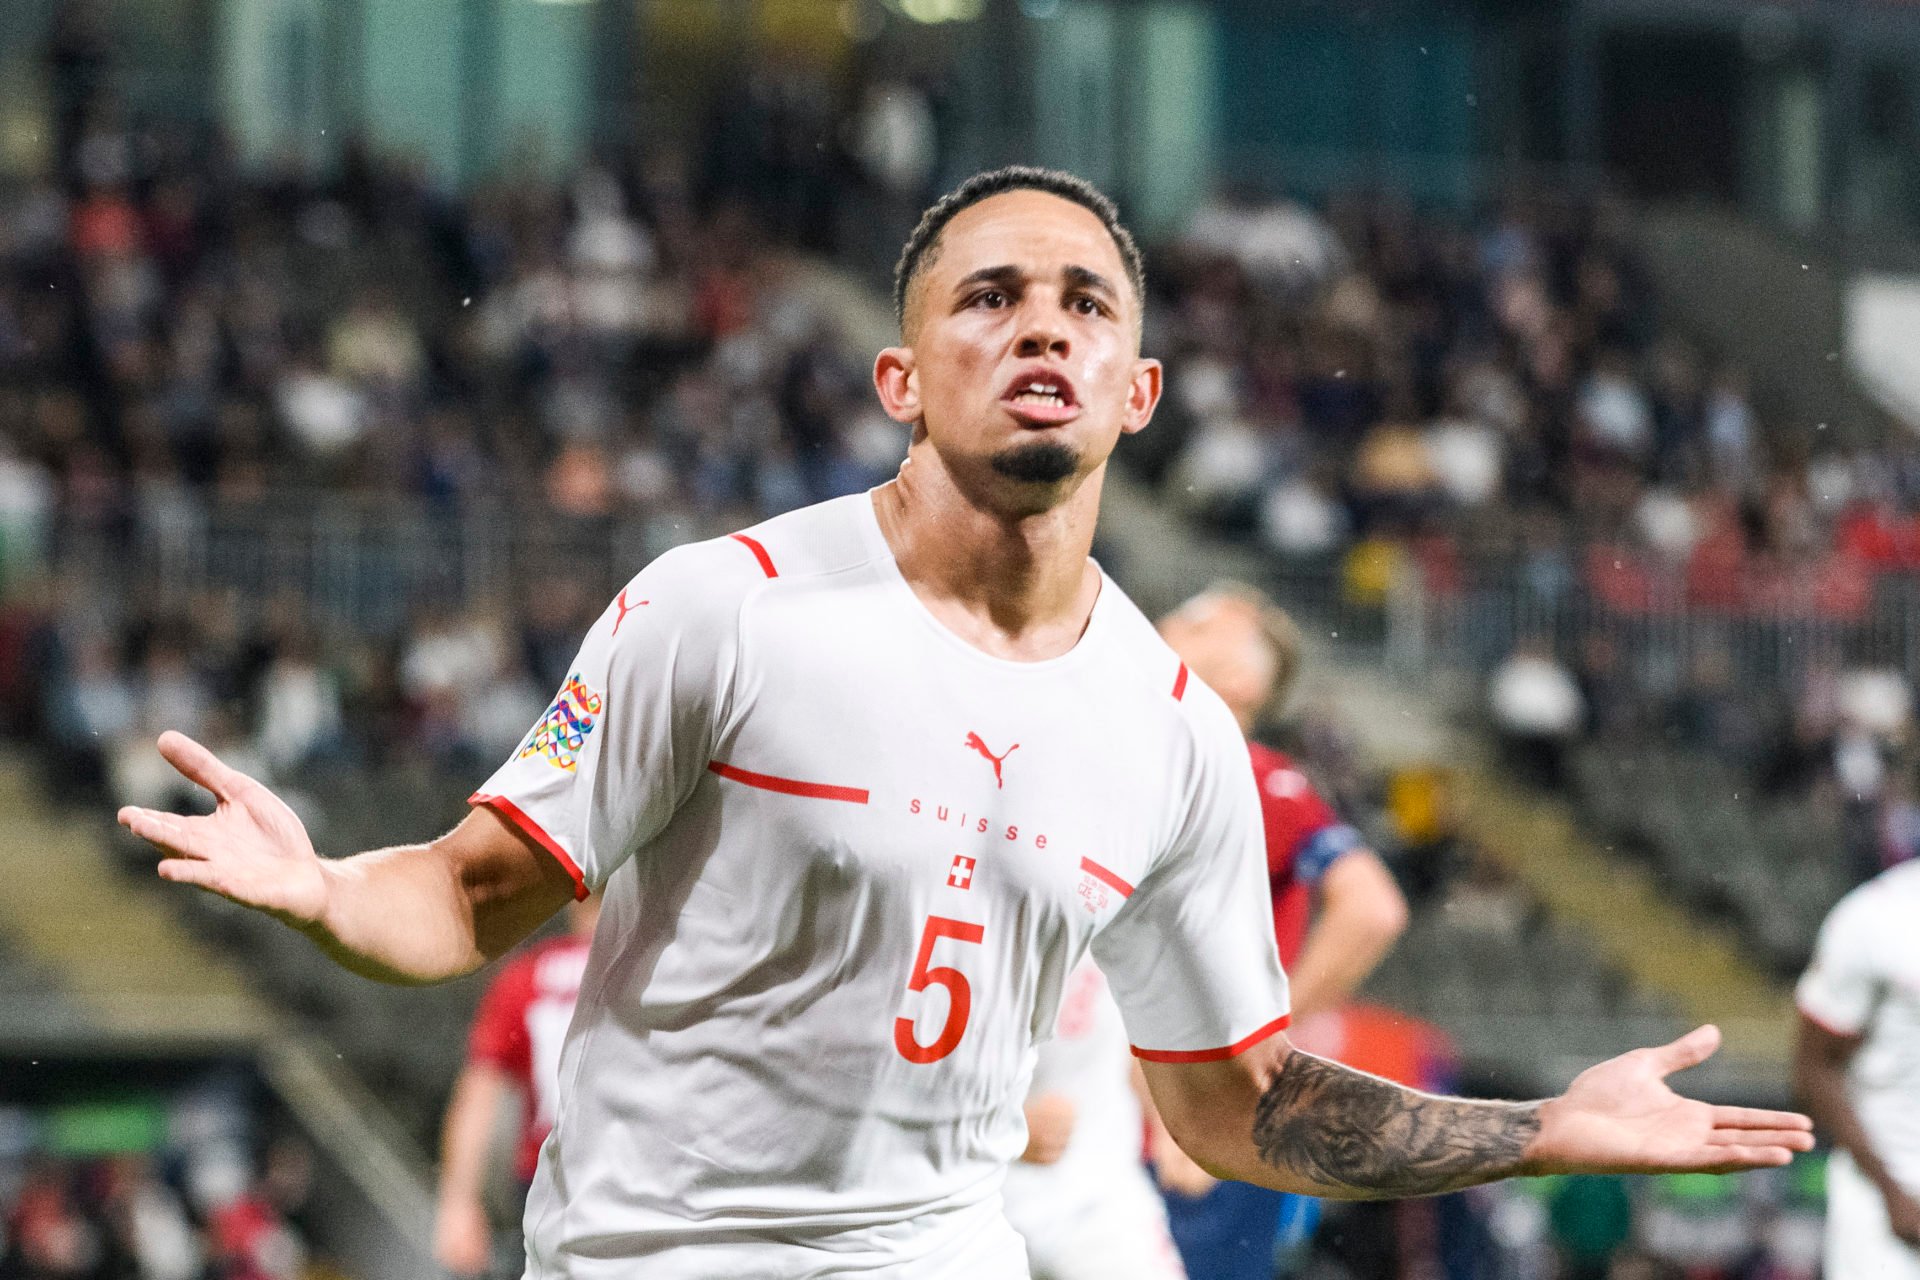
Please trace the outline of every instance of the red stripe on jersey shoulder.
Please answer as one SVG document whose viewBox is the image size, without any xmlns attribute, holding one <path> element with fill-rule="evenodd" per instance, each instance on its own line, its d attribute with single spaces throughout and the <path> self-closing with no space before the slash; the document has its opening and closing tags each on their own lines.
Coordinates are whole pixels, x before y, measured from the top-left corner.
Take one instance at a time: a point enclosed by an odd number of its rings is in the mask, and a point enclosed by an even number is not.
<svg viewBox="0 0 1920 1280">
<path fill-rule="evenodd" d="M 1235 1057 L 1287 1027 L 1290 1022 L 1290 1015 L 1283 1015 L 1231 1045 L 1219 1048 L 1185 1051 L 1150 1050 L 1130 1045 L 1133 1055 L 1145 1061 L 1165 1063 L 1195 1063 L 1217 1061 Z"/>
<path fill-rule="evenodd" d="M 809 782 L 749 771 L 718 761 L 709 762 L 708 769 L 718 776 L 760 789 L 807 798 L 830 800 L 865 805 L 869 800 L 869 793 L 867 789 Z"/>
<path fill-rule="evenodd" d="M 1093 875 L 1118 892 L 1124 897 L 1130 896 L 1134 890 L 1134 886 L 1109 869 L 1089 858 L 1083 857 L 1080 863 L 1081 870 Z"/>
<path fill-rule="evenodd" d="M 529 815 L 512 801 L 502 796 L 475 792 L 468 800 L 469 805 L 483 806 L 499 814 L 556 859 L 574 883 L 575 900 L 583 900 L 590 894 L 581 870 L 558 842 L 552 837 Z"/>
<path fill-rule="evenodd" d="M 735 533 L 730 536 L 748 548 L 754 555 L 766 577 L 773 578 L 778 577 L 778 572 L 768 552 L 762 543 L 744 533 Z"/>
<path fill-rule="evenodd" d="M 1177 701 L 1182 700 L 1188 683 L 1189 675 L 1189 669 L 1183 660 L 1179 667 L 1171 691 L 1172 697 Z"/>
</svg>

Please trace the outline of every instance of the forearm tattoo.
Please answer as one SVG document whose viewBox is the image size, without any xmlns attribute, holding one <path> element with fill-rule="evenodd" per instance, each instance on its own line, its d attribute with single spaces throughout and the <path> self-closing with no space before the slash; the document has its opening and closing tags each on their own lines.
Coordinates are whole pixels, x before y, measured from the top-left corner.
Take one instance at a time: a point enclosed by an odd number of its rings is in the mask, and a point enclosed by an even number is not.
<svg viewBox="0 0 1920 1280">
<path fill-rule="evenodd" d="M 1522 1154 L 1539 1129 L 1538 1104 L 1484 1102 L 1436 1097 L 1413 1091 L 1296 1050 L 1287 1056 L 1257 1105 L 1252 1135 L 1265 1162 L 1330 1188 L 1344 1189 L 1358 1198 L 1392 1198 L 1442 1193 L 1517 1173 Z"/>
</svg>

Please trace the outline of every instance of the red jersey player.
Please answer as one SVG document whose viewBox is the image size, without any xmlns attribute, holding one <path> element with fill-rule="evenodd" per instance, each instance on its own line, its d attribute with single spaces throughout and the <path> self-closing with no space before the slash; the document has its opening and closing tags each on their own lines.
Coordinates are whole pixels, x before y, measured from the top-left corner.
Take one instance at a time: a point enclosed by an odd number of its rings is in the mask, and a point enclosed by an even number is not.
<svg viewBox="0 0 1920 1280">
<path fill-rule="evenodd" d="M 1357 830 L 1339 819 L 1287 754 L 1249 739 L 1248 746 L 1261 802 L 1276 941 L 1289 979 L 1295 1025 L 1344 1001 L 1381 960 L 1407 925 L 1408 907 L 1394 879 Z M 1222 584 L 1192 598 L 1161 621 L 1160 632 L 1196 675 L 1221 695 L 1245 734 L 1251 734 L 1261 718 L 1284 707 L 1300 667 L 1300 638 L 1292 621 L 1258 590 L 1239 584 Z"/>
<path fill-rule="evenodd" d="M 1106 463 L 1120 435 L 1146 427 L 1162 390 L 1161 364 L 1140 354 L 1145 269 L 1110 200 L 1071 175 L 1018 167 L 976 176 L 927 211 L 903 250 L 895 287 L 902 341 L 876 356 L 873 385 L 885 412 L 913 430 L 906 463 L 888 484 L 664 555 L 636 576 L 590 630 L 562 691 L 452 833 L 426 843 L 322 860 L 287 804 L 180 733 L 162 735 L 161 754 L 218 802 L 204 817 L 125 807 L 119 821 L 163 850 L 160 875 L 275 915 L 355 972 L 401 983 L 452 978 L 499 956 L 572 898 L 605 889 L 605 914 L 562 1054 L 561 1113 L 541 1157 L 525 1223 L 534 1280 L 683 1280 L 720 1275 L 1015 1280 L 1028 1274 L 1024 1249 L 1000 1209 L 1005 1166 L 1026 1144 L 1021 1100 L 1069 973 L 1090 948 L 1109 981 L 1157 1108 L 1179 1144 L 1214 1172 L 1285 1191 L 1361 1199 L 1431 1194 L 1525 1173 L 1736 1169 L 1781 1164 L 1811 1145 L 1806 1117 L 1688 1101 L 1663 1081 L 1715 1051 L 1713 1028 L 1596 1065 L 1555 1098 L 1527 1104 L 1444 1098 L 1412 1091 L 1296 1049 L 1286 1037 L 1287 992 L 1263 904 L 1259 806 L 1232 713 L 1186 669 L 1090 555 Z"/>
<path fill-rule="evenodd" d="M 1168 1227 L 1159 1205 L 1140 1206 L 1138 1163 L 1114 1155 L 1139 1133 L 1139 1113 L 1113 1085 L 1125 1075 L 1097 1056 L 1098 1038 L 1068 1027 L 1069 999 L 1053 1043 L 1043 1048 L 1028 1105 L 1030 1131 L 1066 1130 L 1064 1157 L 1036 1164 L 1031 1153 L 1008 1174 L 1009 1215 L 1026 1238 L 1037 1276 L 1134 1275 L 1155 1277 L 1179 1274 L 1178 1262 L 1159 1255 Z M 1408 906 L 1390 874 L 1354 828 L 1340 820 L 1286 754 L 1248 739 L 1260 797 L 1275 934 L 1292 985 L 1295 1020 L 1341 1004 L 1405 928 Z M 1254 588 L 1226 583 L 1195 597 L 1161 621 L 1160 631 L 1193 673 L 1219 693 L 1245 734 L 1264 716 L 1283 707 L 1299 666 L 1299 635 L 1288 617 Z M 1271 1193 L 1239 1185 L 1216 1192 L 1204 1210 L 1193 1211 L 1190 1198 L 1208 1191 L 1210 1180 L 1168 1142 L 1155 1141 L 1154 1156 L 1163 1185 L 1181 1194 L 1170 1198 L 1191 1274 L 1226 1280 L 1228 1274 L 1271 1275 L 1271 1233 L 1280 1213 Z M 1317 896 L 1320 908 L 1309 932 L 1309 909 Z M 1080 1148 L 1099 1154 L 1076 1161 Z"/>
<path fill-rule="evenodd" d="M 569 905 L 569 933 L 532 946 L 509 962 L 493 980 L 481 1002 L 469 1039 L 468 1060 L 456 1081 L 444 1123 L 435 1236 L 435 1258 L 455 1275 L 481 1275 L 491 1263 L 493 1232 L 485 1204 L 486 1156 L 495 1118 L 509 1098 L 517 1097 L 521 1112 L 513 1172 L 522 1195 L 534 1176 L 539 1151 L 559 1111 L 559 1061 L 564 1037 L 573 1014 L 601 901 L 596 897 Z"/>
<path fill-rule="evenodd" d="M 1406 926 L 1408 905 L 1393 878 L 1356 829 L 1341 820 L 1287 755 L 1249 738 L 1248 745 L 1262 810 L 1275 941 L 1290 978 L 1295 1025 L 1311 1035 L 1310 1017 L 1336 1009 L 1368 975 Z M 1195 596 L 1161 621 L 1160 631 L 1196 674 L 1222 695 L 1244 734 L 1251 734 L 1261 718 L 1283 709 L 1300 667 L 1300 636 L 1288 616 L 1255 588 L 1228 582 Z M 1285 1213 L 1281 1198 L 1261 1188 L 1230 1184 L 1211 1189 L 1200 1202 L 1190 1198 L 1205 1182 L 1163 1146 L 1158 1151 L 1163 1185 L 1180 1193 L 1168 1196 L 1171 1225 L 1191 1271 L 1224 1280 L 1263 1280 L 1272 1274 L 1275 1231 L 1281 1220 L 1310 1225 L 1318 1210 Z"/>
</svg>

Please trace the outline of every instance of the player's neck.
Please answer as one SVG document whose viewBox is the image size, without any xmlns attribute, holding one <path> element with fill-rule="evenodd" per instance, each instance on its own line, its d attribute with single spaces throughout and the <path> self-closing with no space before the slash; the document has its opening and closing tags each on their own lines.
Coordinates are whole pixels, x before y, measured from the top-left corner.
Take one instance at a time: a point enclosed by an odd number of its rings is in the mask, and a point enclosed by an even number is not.
<svg viewBox="0 0 1920 1280">
<path fill-rule="evenodd" d="M 1040 661 L 1068 652 L 1084 632 L 1101 585 L 1089 557 L 1104 471 L 1089 474 L 1064 501 L 1038 513 L 1011 515 L 995 512 L 969 500 L 936 463 L 903 468 L 899 477 L 875 492 L 875 509 L 884 534 L 906 581 L 929 611 L 960 638 L 991 655 L 1017 661 Z"/>
</svg>

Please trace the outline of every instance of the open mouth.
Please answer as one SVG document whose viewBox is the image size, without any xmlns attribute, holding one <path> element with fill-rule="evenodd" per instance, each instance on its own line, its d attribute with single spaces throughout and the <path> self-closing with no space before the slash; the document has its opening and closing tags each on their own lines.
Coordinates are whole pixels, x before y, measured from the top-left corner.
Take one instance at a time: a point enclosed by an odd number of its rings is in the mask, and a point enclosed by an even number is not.
<svg viewBox="0 0 1920 1280">
<path fill-rule="evenodd" d="M 1066 421 L 1077 415 L 1078 403 L 1072 384 L 1063 374 L 1050 370 L 1028 370 L 1016 376 L 1002 393 L 1001 402 L 1018 417 L 1039 424 L 1052 424 Z"/>
</svg>

